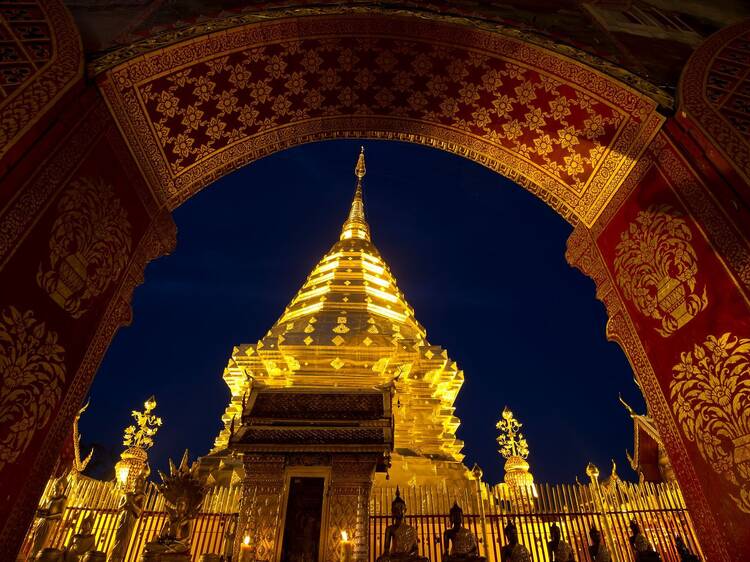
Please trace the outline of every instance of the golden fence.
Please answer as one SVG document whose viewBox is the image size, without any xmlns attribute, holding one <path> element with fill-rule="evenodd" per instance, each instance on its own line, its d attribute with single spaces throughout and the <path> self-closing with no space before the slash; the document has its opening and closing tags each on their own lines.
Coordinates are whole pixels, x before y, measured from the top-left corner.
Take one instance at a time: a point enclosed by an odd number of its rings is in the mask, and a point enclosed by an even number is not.
<svg viewBox="0 0 750 562">
<path fill-rule="evenodd" d="M 97 550 L 107 553 L 113 548 L 118 512 L 117 508 L 121 495 L 114 482 L 95 480 L 80 476 L 69 485 L 66 508 L 62 518 L 54 530 L 46 546 L 56 548 L 63 548 L 78 530 L 84 518 L 93 513 L 95 518 L 94 529 Z M 239 487 L 229 488 L 214 488 L 208 491 L 199 514 L 194 522 L 192 533 L 191 552 L 193 560 L 198 560 L 203 553 L 223 554 L 227 524 L 236 518 L 240 492 Z M 137 562 L 146 543 L 156 538 L 167 518 L 163 498 L 159 495 L 155 485 L 151 482 L 147 489 L 141 516 L 135 524 L 125 562 Z M 17 559 L 25 561 L 29 554 L 33 532 L 32 526 Z M 51 480 L 42 498 L 47 497 L 51 487 Z"/>
<path fill-rule="evenodd" d="M 455 500 L 463 510 L 464 524 L 478 539 L 480 554 L 487 557 L 488 562 L 500 562 L 500 550 L 507 542 L 503 528 L 510 520 L 516 525 L 520 542 L 526 546 L 535 562 L 550 562 L 547 547 L 550 526 L 555 523 L 560 527 L 563 539 L 572 546 L 576 561 L 589 561 L 589 530 L 593 527 L 599 529 L 615 561 L 634 562 L 634 554 L 629 542 L 629 523 L 633 518 L 665 562 L 681 562 L 674 541 L 676 535 L 680 535 L 690 549 L 702 558 L 700 547 L 679 487 L 671 483 L 621 483 L 607 488 L 598 484 L 552 485 L 539 484 L 530 489 L 514 490 L 504 486 L 472 488 L 453 490 L 425 487 L 409 487 L 400 491 L 407 505 L 406 521 L 418 531 L 420 554 L 433 562 L 443 562 L 443 533 L 450 526 L 449 512 Z M 375 488 L 370 500 L 369 561 L 374 562 L 383 549 L 385 529 L 390 522 L 390 508 L 396 488 Z"/>
<path fill-rule="evenodd" d="M 563 538 L 572 545 L 577 562 L 589 561 L 588 532 L 594 526 L 600 530 L 615 560 L 621 562 L 633 562 L 634 558 L 629 542 L 629 522 L 634 519 L 665 562 L 680 562 L 673 540 L 678 534 L 695 553 L 702 554 L 680 490 L 676 484 L 635 484 L 622 482 L 607 488 L 596 483 L 584 485 L 537 485 L 532 489 L 515 491 L 504 486 L 490 487 L 485 484 L 449 490 L 426 486 L 405 488 L 400 492 L 407 504 L 407 520 L 418 532 L 420 554 L 433 562 L 443 562 L 443 532 L 450 526 L 449 511 L 455 500 L 463 509 L 465 526 L 478 537 L 480 553 L 491 562 L 500 562 L 500 548 L 507 542 L 503 529 L 511 519 L 517 526 L 520 542 L 528 548 L 534 562 L 549 562 L 546 546 L 550 526 L 555 523 L 561 528 Z M 98 550 L 108 553 L 113 545 L 120 494 L 113 482 L 104 482 L 78 476 L 69 486 L 66 509 L 47 546 L 62 548 L 78 530 L 83 519 L 91 513 L 95 516 L 94 532 Z M 223 554 L 227 525 L 237 516 L 240 487 L 212 488 L 206 495 L 201 511 L 193 525 L 191 551 L 194 562 L 203 554 Z M 149 484 L 142 513 L 134 528 L 125 562 L 137 562 L 146 543 L 156 538 L 166 519 L 163 500 L 153 484 Z M 373 562 L 382 551 L 386 526 L 390 523 L 390 508 L 396 488 L 376 487 L 371 494 L 368 536 L 369 562 Z M 18 560 L 26 560 L 31 545 L 32 533 L 30 529 Z"/>
</svg>

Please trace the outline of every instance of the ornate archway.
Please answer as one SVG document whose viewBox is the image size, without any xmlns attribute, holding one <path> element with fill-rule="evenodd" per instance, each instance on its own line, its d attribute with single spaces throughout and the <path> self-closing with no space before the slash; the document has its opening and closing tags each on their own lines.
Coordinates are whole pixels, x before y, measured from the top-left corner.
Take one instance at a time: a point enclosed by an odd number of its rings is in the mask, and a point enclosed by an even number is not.
<svg viewBox="0 0 750 562">
<path fill-rule="evenodd" d="M 394 138 L 433 145 L 478 161 L 518 181 L 571 221 L 592 224 L 663 122 L 655 100 L 597 70 L 524 41 L 489 31 L 449 23 L 437 17 L 427 21 L 375 12 L 348 15 L 334 14 L 289 18 L 238 26 L 137 57 L 106 71 L 99 79 L 101 90 L 164 205 L 173 208 L 220 175 L 279 148 L 335 136 Z"/>
<path fill-rule="evenodd" d="M 580 52 L 556 50 L 539 39 L 452 18 L 383 10 L 319 11 L 229 20 L 145 42 L 95 61 L 97 84 L 85 85 L 73 74 L 64 86 L 82 91 L 79 99 L 60 108 L 39 107 L 39 115 L 58 119 L 54 127 L 6 142 L 18 160 L 3 182 L 11 188 L 0 191 L 0 224 L 3 230 L 0 278 L 5 289 L 0 304 L 0 351 L 4 389 L 0 399 L 7 413 L 0 421 L 0 487 L 7 500 L 2 509 L 1 553 L 12 557 L 57 455 L 57 449 L 117 327 L 128 319 L 130 295 L 148 260 L 170 250 L 174 237 L 169 211 L 223 174 L 274 151 L 300 143 L 343 136 L 396 139 L 427 144 L 471 158 L 519 182 L 577 226 L 569 242 L 568 260 L 593 278 L 610 315 L 607 334 L 621 343 L 643 388 L 711 560 L 736 560 L 750 540 L 746 525 L 750 503 L 748 415 L 734 405 L 747 403 L 750 384 L 750 322 L 748 318 L 748 244 L 739 222 L 745 207 L 717 196 L 745 189 L 704 151 L 713 143 L 709 133 L 696 140 L 687 111 L 680 120 L 667 120 L 660 112 L 661 94 L 644 83 Z M 16 361 L 20 348 L 34 361 Z M 708 372 L 734 373 L 719 379 Z"/>
</svg>

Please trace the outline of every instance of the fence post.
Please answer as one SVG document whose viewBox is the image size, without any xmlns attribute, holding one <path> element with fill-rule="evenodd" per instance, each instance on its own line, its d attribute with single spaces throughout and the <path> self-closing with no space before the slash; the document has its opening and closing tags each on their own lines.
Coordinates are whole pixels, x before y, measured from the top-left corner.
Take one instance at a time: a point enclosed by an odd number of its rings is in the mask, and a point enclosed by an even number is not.
<svg viewBox="0 0 750 562">
<path fill-rule="evenodd" d="M 605 508 L 605 503 L 602 498 L 598 480 L 599 470 L 593 463 L 589 463 L 586 468 L 586 474 L 590 477 L 590 482 L 589 486 L 592 491 L 592 497 L 594 497 L 598 508 L 601 514 L 601 519 L 604 527 L 604 541 L 611 554 L 615 552 L 615 545 L 608 512 Z"/>
<path fill-rule="evenodd" d="M 484 553 L 485 557 L 489 557 L 486 526 L 486 521 L 484 505 L 481 488 L 483 472 L 479 465 L 476 463 L 471 471 L 475 478 L 476 486 L 477 500 L 480 511 L 480 517 L 482 532 L 482 538 L 484 549 Z"/>
</svg>

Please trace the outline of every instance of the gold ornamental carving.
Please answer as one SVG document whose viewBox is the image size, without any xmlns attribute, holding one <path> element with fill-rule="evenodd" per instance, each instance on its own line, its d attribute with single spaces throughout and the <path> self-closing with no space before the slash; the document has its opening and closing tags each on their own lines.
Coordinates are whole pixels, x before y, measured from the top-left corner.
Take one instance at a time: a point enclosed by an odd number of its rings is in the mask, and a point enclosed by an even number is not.
<svg viewBox="0 0 750 562">
<path fill-rule="evenodd" d="M 451 39 L 437 44 L 433 39 L 442 28 L 415 19 L 404 32 L 395 34 L 391 18 L 368 17 L 369 39 L 352 43 L 349 38 L 359 38 L 362 22 L 358 17 L 343 18 L 330 38 L 330 20 L 309 17 L 290 28 L 286 22 L 263 21 L 270 40 L 259 43 L 253 23 L 232 28 L 212 41 L 193 40 L 172 45 L 154 57 L 136 57 L 108 71 L 101 88 L 137 157 L 150 163 L 148 175 L 166 206 L 172 208 L 202 188 L 208 180 L 278 149 L 313 140 L 343 137 L 384 138 L 426 144 L 470 158 L 508 176 L 541 197 L 573 223 L 582 220 L 590 227 L 627 175 L 635 161 L 663 122 L 654 101 L 571 59 L 556 57 L 495 34 L 445 34 Z M 404 52 L 411 53 L 409 63 L 402 56 Z"/>
<path fill-rule="evenodd" d="M 70 187 L 63 195 L 58 206 L 58 215 L 52 227 L 49 244 L 50 251 L 49 262 L 40 264 L 37 275 L 37 282 L 59 306 L 76 318 L 81 317 L 89 308 L 93 299 L 105 291 L 113 280 L 117 278 L 127 264 L 131 246 L 131 227 L 126 212 L 111 185 L 101 180 L 81 178 L 72 182 Z"/>
<path fill-rule="evenodd" d="M 12 305 L 0 314 L 0 398 L 0 471 L 9 463 L 13 463 L 25 451 L 36 431 L 43 429 L 48 423 L 61 397 L 66 375 L 63 347 L 59 345 L 57 333 L 48 329 L 45 323 L 36 319 L 32 311 L 21 312 Z"/>
<path fill-rule="evenodd" d="M 674 378 L 670 384 L 670 390 L 674 412 L 687 438 L 695 443 L 702 457 L 716 473 L 737 487 L 737 495 L 730 495 L 742 512 L 750 513 L 750 338 L 740 338 L 728 332 L 718 337 L 709 335 L 703 344 L 696 344 L 692 351 L 683 352 L 679 363 L 673 367 Z"/>
<path fill-rule="evenodd" d="M 668 337 L 686 324 L 708 305 L 706 287 L 697 288 L 698 263 L 696 252 L 691 243 L 692 232 L 680 213 L 669 205 L 652 205 L 647 210 L 639 212 L 636 218 L 621 235 L 621 239 L 617 246 L 614 264 L 616 279 L 626 299 L 630 300 L 642 315 L 661 321 L 661 327 L 655 329 L 661 336 Z"/>
</svg>

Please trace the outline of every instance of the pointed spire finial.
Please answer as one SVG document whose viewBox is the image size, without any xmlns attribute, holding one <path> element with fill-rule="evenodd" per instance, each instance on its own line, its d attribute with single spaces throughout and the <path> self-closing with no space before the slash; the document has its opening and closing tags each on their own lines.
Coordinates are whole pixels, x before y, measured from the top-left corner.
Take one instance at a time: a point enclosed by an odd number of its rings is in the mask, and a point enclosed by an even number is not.
<svg viewBox="0 0 750 562">
<path fill-rule="evenodd" d="M 357 178 L 357 183 L 354 196 L 348 217 L 342 228 L 342 232 L 340 238 L 342 240 L 354 238 L 358 238 L 370 241 L 369 226 L 365 219 L 363 198 L 362 191 L 362 180 L 366 173 L 364 154 L 364 146 L 361 149 L 355 168 L 355 175 Z"/>
<path fill-rule="evenodd" d="M 366 174 L 365 158 L 364 153 L 364 148 L 365 147 L 361 146 L 361 150 L 356 164 L 355 170 L 355 174 L 358 179 L 359 184 Z"/>
</svg>

